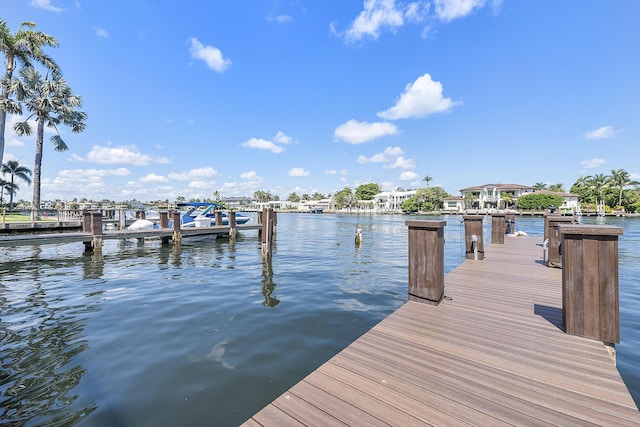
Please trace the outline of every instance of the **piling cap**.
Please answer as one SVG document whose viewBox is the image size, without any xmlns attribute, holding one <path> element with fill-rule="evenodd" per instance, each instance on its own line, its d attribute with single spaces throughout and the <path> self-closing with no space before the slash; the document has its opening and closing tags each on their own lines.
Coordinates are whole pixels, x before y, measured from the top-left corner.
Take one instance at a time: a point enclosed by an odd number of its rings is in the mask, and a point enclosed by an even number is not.
<svg viewBox="0 0 640 427">
<path fill-rule="evenodd" d="M 570 224 L 561 224 L 557 226 L 561 234 L 582 235 L 602 235 L 617 236 L 623 234 L 623 228 L 621 227 L 606 225 L 592 225 Z"/>
</svg>

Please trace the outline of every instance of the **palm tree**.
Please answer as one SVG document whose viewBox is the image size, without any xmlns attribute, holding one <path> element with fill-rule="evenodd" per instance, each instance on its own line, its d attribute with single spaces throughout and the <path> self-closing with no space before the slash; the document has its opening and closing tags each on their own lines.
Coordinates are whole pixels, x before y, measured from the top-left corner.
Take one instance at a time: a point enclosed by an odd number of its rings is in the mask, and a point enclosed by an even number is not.
<svg viewBox="0 0 640 427">
<path fill-rule="evenodd" d="M 426 182 L 428 188 L 429 186 L 429 182 L 433 180 L 433 178 L 427 175 L 428 176 L 426 176 L 421 180 L 425 182 Z"/>
<path fill-rule="evenodd" d="M 78 110 L 82 103 L 81 97 L 73 94 L 66 81 L 58 74 L 54 74 L 50 79 L 47 75 L 44 80 L 38 71 L 30 67 L 20 69 L 20 78 L 12 83 L 11 92 L 16 94 L 17 107 L 21 115 L 22 105 L 31 113 L 24 121 L 18 122 L 13 126 L 15 131 L 19 136 L 31 134 L 31 127 L 28 122 L 33 116 L 37 124 L 35 162 L 33 173 L 34 179 L 33 208 L 35 217 L 39 215 L 41 190 L 41 169 L 42 163 L 44 130 L 45 126 L 55 129 L 56 134 L 50 138 L 56 151 L 66 151 L 68 147 L 58 132 L 57 125 L 63 124 L 69 126 L 74 133 L 82 132 L 86 126 L 85 122 L 87 118 L 86 113 Z"/>
<path fill-rule="evenodd" d="M 589 189 L 599 195 L 599 202 L 596 199 L 597 203 L 600 203 L 604 204 L 604 194 L 603 196 L 604 189 L 608 188 L 610 183 L 610 177 L 603 174 L 599 174 L 589 177 Z"/>
<path fill-rule="evenodd" d="M 10 195 L 10 196 L 12 200 L 14 195 L 19 189 L 19 187 L 15 184 L 10 182 L 3 179 L 0 179 L 0 204 L 1 206 L 4 200 L 4 194 L 6 193 Z"/>
<path fill-rule="evenodd" d="M 611 170 L 611 181 L 615 186 L 619 188 L 619 195 L 618 206 L 622 206 L 622 199 L 623 191 L 624 187 L 632 185 L 639 185 L 640 182 L 630 179 L 630 174 L 623 169 L 619 169 L 617 170 Z"/>
<path fill-rule="evenodd" d="M 44 46 L 58 47 L 58 42 L 54 37 L 41 32 L 32 30 L 37 24 L 27 21 L 23 22 L 18 29 L 15 34 L 11 33 L 5 21 L 0 18 L 0 51 L 2 51 L 6 59 L 6 70 L 5 79 L 2 85 L 2 92 L 0 95 L 0 165 L 2 165 L 5 142 L 5 136 L 6 118 L 7 112 L 14 113 L 14 111 L 7 109 L 4 102 L 9 96 L 9 88 L 16 65 L 18 63 L 24 66 L 31 66 L 33 61 L 40 63 L 55 73 L 59 72 L 57 64 L 47 55 L 42 50 Z"/>
<path fill-rule="evenodd" d="M 535 190 L 542 190 L 546 189 L 547 185 L 545 183 L 541 182 L 538 182 L 534 184 L 533 187 Z"/>
<path fill-rule="evenodd" d="M 31 179 L 32 171 L 26 167 L 20 165 L 19 160 L 11 160 L 1 166 L 0 172 L 4 174 L 11 174 L 11 179 L 10 183 L 15 186 L 15 177 L 19 178 L 26 182 L 29 186 L 31 183 Z M 10 199 L 9 210 L 13 210 L 13 200 L 14 192 L 10 192 Z M 17 185 L 15 190 L 18 190 Z"/>
<path fill-rule="evenodd" d="M 548 187 L 548 190 L 554 192 L 565 192 L 563 184 L 559 183 L 560 184 L 553 184 Z"/>
</svg>

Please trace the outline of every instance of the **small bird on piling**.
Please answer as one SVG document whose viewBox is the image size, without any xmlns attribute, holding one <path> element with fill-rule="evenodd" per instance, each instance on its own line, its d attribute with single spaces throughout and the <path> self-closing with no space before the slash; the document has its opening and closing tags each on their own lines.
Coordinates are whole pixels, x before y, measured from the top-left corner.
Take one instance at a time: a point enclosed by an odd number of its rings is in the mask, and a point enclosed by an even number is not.
<svg viewBox="0 0 640 427">
<path fill-rule="evenodd" d="M 355 244 L 356 246 L 360 246 L 362 242 L 362 233 L 361 229 L 356 229 L 355 240 Z"/>
</svg>

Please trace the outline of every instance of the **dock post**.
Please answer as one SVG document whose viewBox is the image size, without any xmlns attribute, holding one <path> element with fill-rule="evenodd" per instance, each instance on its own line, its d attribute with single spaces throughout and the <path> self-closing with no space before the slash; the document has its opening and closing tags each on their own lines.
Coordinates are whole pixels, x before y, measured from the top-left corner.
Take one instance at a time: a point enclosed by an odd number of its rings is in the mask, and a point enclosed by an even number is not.
<svg viewBox="0 0 640 427">
<path fill-rule="evenodd" d="M 543 240 L 549 239 L 549 218 L 553 217 L 556 218 L 562 216 L 558 213 L 546 213 L 545 212 L 544 217 L 544 218 Z"/>
<path fill-rule="evenodd" d="M 223 224 L 222 213 L 221 211 L 217 211 L 214 213 L 215 219 L 215 226 L 222 226 Z"/>
<path fill-rule="evenodd" d="M 166 211 L 160 211 L 159 214 L 159 225 L 160 229 L 168 229 L 169 227 L 169 213 Z M 170 237 L 162 237 L 161 239 L 161 243 L 164 244 L 168 244 L 170 239 Z"/>
<path fill-rule="evenodd" d="M 180 212 L 178 211 L 171 211 L 170 214 L 172 220 L 173 240 L 174 244 L 177 243 L 181 242 L 181 233 L 180 229 L 181 225 L 180 216 Z"/>
<path fill-rule="evenodd" d="M 169 228 L 169 213 L 166 211 L 160 211 L 159 214 L 159 226 L 161 229 L 165 229 Z"/>
<path fill-rule="evenodd" d="M 273 229 L 272 231 L 274 235 L 274 237 L 277 232 L 277 212 L 273 209 L 271 209 L 271 214 L 273 222 Z"/>
<path fill-rule="evenodd" d="M 553 267 L 562 268 L 562 257 L 561 236 L 558 227 L 561 224 L 570 224 L 574 222 L 573 217 L 570 217 L 558 215 L 550 215 L 545 218 L 545 228 L 548 234 L 545 240 L 548 239 L 547 252 L 548 250 L 547 259 L 547 267 Z"/>
<path fill-rule="evenodd" d="M 272 251 L 273 229 L 273 208 L 263 208 L 262 215 L 262 231 L 261 235 L 262 239 L 262 253 L 263 257 L 271 257 Z"/>
<path fill-rule="evenodd" d="M 466 253 L 466 259 L 483 260 L 484 258 L 483 229 L 483 221 L 484 217 L 481 215 L 464 215 L 463 218 L 465 229 Z"/>
<path fill-rule="evenodd" d="M 623 235 L 623 228 L 604 225 L 567 225 L 563 224 L 558 227 L 562 236 L 562 247 L 563 268 L 562 275 L 563 315 L 566 333 L 599 340 L 610 346 L 620 342 L 620 334 L 618 272 L 618 236 Z"/>
<path fill-rule="evenodd" d="M 492 221 L 492 226 L 491 243 L 504 244 L 505 226 L 505 219 L 506 215 L 503 213 L 491 213 Z"/>
<path fill-rule="evenodd" d="M 118 212 L 119 224 L 119 229 L 121 230 L 125 230 L 126 228 L 126 216 L 125 209 L 120 208 Z"/>
<path fill-rule="evenodd" d="M 102 212 L 83 212 L 83 231 L 91 233 L 92 237 L 91 241 L 84 241 L 85 252 L 93 251 L 95 253 L 100 253 L 102 250 L 103 239 L 102 238 Z"/>
<path fill-rule="evenodd" d="M 88 211 L 83 211 L 82 216 L 82 231 L 85 232 L 91 232 L 91 213 Z"/>
<path fill-rule="evenodd" d="M 228 214 L 228 223 L 230 228 L 230 232 L 229 233 L 230 237 L 235 237 L 237 232 L 236 213 L 235 211 L 229 211 Z"/>
<path fill-rule="evenodd" d="M 405 224 L 408 228 L 408 249 L 409 253 L 408 260 L 408 299 L 433 305 L 438 305 L 444 296 L 444 228 L 447 221 L 435 221 L 418 220 L 414 221 L 406 221 Z"/>
</svg>

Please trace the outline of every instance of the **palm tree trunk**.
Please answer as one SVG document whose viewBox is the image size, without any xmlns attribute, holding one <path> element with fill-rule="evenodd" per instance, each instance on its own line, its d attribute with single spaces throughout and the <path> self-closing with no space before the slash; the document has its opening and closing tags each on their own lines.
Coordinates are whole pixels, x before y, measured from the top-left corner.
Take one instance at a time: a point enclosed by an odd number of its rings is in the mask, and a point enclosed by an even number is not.
<svg viewBox="0 0 640 427">
<path fill-rule="evenodd" d="M 12 211 L 13 209 L 13 203 L 14 191 L 13 191 L 15 187 L 14 186 L 14 176 L 12 173 L 11 178 L 11 187 L 12 191 L 10 193 L 10 203 L 9 210 Z"/>
<path fill-rule="evenodd" d="M 39 217 L 41 198 L 41 168 L 43 152 L 43 146 L 44 128 L 45 120 L 41 117 L 39 117 L 37 122 L 36 149 L 35 154 L 34 177 L 33 183 L 34 183 L 32 210 L 33 208 L 32 214 L 34 219 Z"/>
<path fill-rule="evenodd" d="M 7 112 L 2 109 L 0 109 L 0 165 L 4 164 L 3 163 L 3 156 L 5 144 L 5 134 L 6 120 L 6 116 Z M 3 98 L 5 97 L 4 93 L 3 95 L 2 94 Z"/>
</svg>

